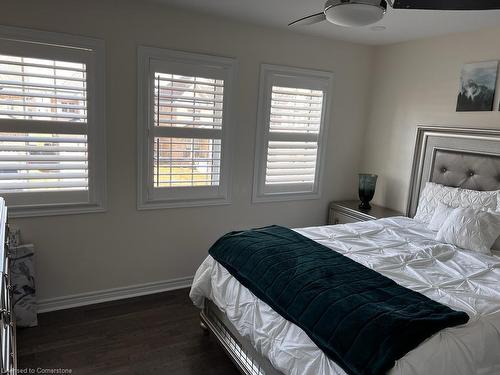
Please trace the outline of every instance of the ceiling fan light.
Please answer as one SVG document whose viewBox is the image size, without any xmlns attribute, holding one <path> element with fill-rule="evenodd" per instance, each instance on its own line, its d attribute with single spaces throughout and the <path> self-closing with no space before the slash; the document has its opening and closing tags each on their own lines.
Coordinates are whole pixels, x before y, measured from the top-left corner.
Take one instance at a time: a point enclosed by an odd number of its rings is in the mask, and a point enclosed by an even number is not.
<svg viewBox="0 0 500 375">
<path fill-rule="evenodd" d="M 325 9 L 325 14 L 328 21 L 337 25 L 349 27 L 356 27 L 369 25 L 380 21 L 383 17 L 386 11 L 383 7 L 377 5 L 357 3 L 341 3 L 341 4 Z"/>
</svg>

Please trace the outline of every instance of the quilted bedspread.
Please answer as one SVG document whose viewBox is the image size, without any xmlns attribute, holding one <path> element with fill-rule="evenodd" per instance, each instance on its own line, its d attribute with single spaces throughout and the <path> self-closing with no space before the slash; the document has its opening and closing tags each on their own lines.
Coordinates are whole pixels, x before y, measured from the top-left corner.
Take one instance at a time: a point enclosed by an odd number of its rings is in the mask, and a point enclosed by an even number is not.
<svg viewBox="0 0 500 375">
<path fill-rule="evenodd" d="M 464 324 L 468 321 L 468 314 L 455 311 L 416 292 L 399 285 L 392 280 L 294 231 L 281 227 L 274 226 L 256 230 L 230 233 L 218 240 L 209 251 L 210 255 L 243 285 L 287 320 L 302 328 L 316 345 L 349 374 L 384 374 L 393 367 L 396 361 L 425 340 L 444 328 Z"/>
</svg>

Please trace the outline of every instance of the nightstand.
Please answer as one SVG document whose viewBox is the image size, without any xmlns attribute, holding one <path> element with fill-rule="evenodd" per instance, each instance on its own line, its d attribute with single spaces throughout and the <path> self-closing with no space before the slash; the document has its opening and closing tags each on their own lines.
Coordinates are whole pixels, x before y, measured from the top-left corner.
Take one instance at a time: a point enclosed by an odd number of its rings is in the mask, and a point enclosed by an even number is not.
<svg viewBox="0 0 500 375">
<path fill-rule="evenodd" d="M 374 220 L 388 217 L 399 216 L 405 216 L 403 213 L 387 208 L 371 204 L 372 208 L 369 210 L 361 210 L 359 207 L 360 201 L 339 201 L 330 203 L 329 216 L 329 225 L 343 224 L 363 221 Z"/>
</svg>

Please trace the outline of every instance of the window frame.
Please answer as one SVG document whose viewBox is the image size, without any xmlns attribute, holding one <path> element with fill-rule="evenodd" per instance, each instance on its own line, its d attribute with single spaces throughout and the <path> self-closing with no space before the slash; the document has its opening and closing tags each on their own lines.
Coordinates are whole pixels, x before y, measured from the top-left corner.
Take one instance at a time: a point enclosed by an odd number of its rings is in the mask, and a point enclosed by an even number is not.
<svg viewBox="0 0 500 375">
<path fill-rule="evenodd" d="M 67 34 L 34 30 L 0 25 L 0 53 L 36 58 L 86 63 L 87 111 L 86 133 L 81 132 L 81 123 L 75 124 L 74 128 L 66 123 L 59 124 L 49 121 L 0 119 L 0 132 L 26 132 L 56 134 L 87 134 L 88 169 L 88 189 L 85 193 L 81 191 L 69 192 L 61 191 L 45 192 L 9 193 L 3 194 L 11 217 L 29 217 L 104 212 L 107 208 L 106 159 L 105 98 L 105 44 L 103 40 Z M 13 120 L 18 122 L 15 126 L 11 125 Z"/>
<path fill-rule="evenodd" d="M 138 210 L 218 205 L 230 204 L 231 176 L 232 135 L 234 131 L 233 108 L 236 103 L 234 86 L 236 82 L 237 70 L 237 64 L 236 59 L 232 58 L 207 55 L 139 45 L 138 50 L 138 122 L 137 131 L 138 151 L 137 206 Z M 158 129 L 153 130 L 154 124 L 154 110 L 153 106 L 154 88 L 154 72 L 170 74 L 183 74 L 193 76 L 216 74 L 205 78 L 224 79 L 224 99 L 221 130 L 166 127 L 166 130 Z M 153 183 L 153 141 L 156 133 L 163 133 L 162 137 L 196 138 L 194 134 L 199 134 L 209 139 L 219 139 L 209 137 L 210 133 L 220 132 L 221 146 L 221 160 L 219 186 L 169 187 L 154 188 Z"/>
<path fill-rule="evenodd" d="M 331 104 L 333 92 L 333 73 L 325 71 L 266 64 L 261 64 L 260 75 L 255 154 L 253 187 L 252 202 L 257 203 L 317 199 L 321 198 L 323 172 L 329 126 L 331 117 Z M 306 134 L 291 134 L 285 137 L 292 141 L 307 141 L 311 140 L 317 142 L 318 149 L 316 163 L 314 183 L 311 190 L 306 189 L 310 184 L 299 185 L 295 184 L 280 184 L 282 188 L 277 185 L 267 189 L 265 183 L 266 179 L 267 159 L 270 128 L 271 96 L 273 86 L 280 86 L 324 91 L 323 92 L 322 108 L 320 128 L 317 136 L 311 137 Z"/>
</svg>

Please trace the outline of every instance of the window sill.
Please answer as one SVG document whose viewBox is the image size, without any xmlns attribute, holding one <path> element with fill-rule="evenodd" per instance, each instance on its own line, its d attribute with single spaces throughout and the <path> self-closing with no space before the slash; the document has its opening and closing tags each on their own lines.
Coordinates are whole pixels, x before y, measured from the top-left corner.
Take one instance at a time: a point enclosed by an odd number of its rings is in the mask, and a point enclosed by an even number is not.
<svg viewBox="0 0 500 375">
<path fill-rule="evenodd" d="M 153 210 L 157 209 L 180 208 L 198 207 L 211 206 L 218 206 L 229 205 L 232 203 L 231 200 L 223 198 L 216 199 L 211 199 L 189 200 L 179 200 L 161 201 L 159 200 L 142 202 L 138 202 L 137 207 L 138 210 Z"/>
<path fill-rule="evenodd" d="M 89 204 L 81 204 L 83 205 L 47 206 L 40 206 L 24 207 L 8 206 L 9 214 L 9 218 L 26 218 L 33 217 L 54 216 L 71 215 L 93 213 L 99 213 L 106 212 L 107 208 L 103 205 Z"/>
<path fill-rule="evenodd" d="M 257 203 L 278 202 L 294 201 L 309 200 L 320 199 L 320 193 L 276 193 L 274 194 L 266 194 L 254 195 L 252 198 L 252 203 Z"/>
</svg>

